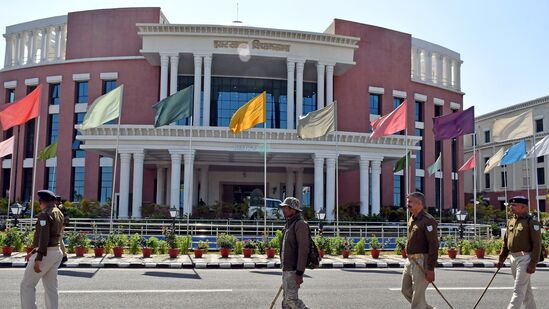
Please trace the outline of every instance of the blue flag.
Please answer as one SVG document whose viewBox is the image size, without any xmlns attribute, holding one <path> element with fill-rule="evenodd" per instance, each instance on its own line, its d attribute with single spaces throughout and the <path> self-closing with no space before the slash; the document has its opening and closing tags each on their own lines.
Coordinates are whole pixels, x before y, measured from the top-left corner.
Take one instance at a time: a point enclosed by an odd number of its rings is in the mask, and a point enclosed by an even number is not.
<svg viewBox="0 0 549 309">
<path fill-rule="evenodd" d="M 507 165 L 515 163 L 521 160 L 525 157 L 526 153 L 526 145 L 525 140 L 521 140 L 521 141 L 509 148 L 506 152 L 502 158 L 500 162 L 500 165 Z"/>
</svg>

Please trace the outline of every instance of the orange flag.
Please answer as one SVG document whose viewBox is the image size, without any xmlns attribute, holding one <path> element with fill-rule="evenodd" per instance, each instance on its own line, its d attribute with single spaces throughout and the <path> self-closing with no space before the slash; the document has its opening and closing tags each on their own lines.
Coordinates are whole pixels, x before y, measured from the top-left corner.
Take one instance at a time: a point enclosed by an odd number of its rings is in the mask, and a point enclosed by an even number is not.
<svg viewBox="0 0 549 309">
<path fill-rule="evenodd" d="M 383 136 L 390 135 L 403 130 L 406 129 L 406 119 L 407 103 L 407 99 L 403 103 L 390 113 L 370 123 L 373 128 L 373 131 L 370 138 L 378 138 Z"/>
<path fill-rule="evenodd" d="M 476 154 L 472 154 L 474 155 L 466 162 L 464 164 L 459 170 L 459 172 L 466 171 L 474 168 L 476 163 Z"/>
<path fill-rule="evenodd" d="M 15 102 L 7 104 L 1 108 L 0 113 L 0 124 L 3 130 L 7 130 L 12 127 L 18 125 L 24 124 L 29 120 L 38 117 L 39 113 L 40 102 L 42 85 L 39 85 L 36 89 L 23 98 Z"/>
</svg>

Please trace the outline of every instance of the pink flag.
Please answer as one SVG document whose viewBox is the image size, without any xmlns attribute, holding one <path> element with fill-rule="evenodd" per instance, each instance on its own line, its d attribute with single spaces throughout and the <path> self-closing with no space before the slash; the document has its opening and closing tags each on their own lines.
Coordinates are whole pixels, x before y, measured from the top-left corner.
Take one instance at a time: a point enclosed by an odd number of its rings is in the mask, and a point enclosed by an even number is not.
<svg viewBox="0 0 549 309">
<path fill-rule="evenodd" d="M 8 139 L 4 141 L 0 142 L 0 158 L 4 157 L 13 153 L 14 145 L 14 136 L 13 136 Z"/>
<path fill-rule="evenodd" d="M 406 129 L 406 121 L 407 103 L 407 99 L 403 103 L 390 113 L 370 123 L 373 128 L 373 131 L 370 138 L 378 138 L 383 136 L 390 135 L 403 130 Z"/>
<path fill-rule="evenodd" d="M 476 154 L 473 154 L 470 159 L 466 162 L 464 164 L 459 170 L 459 172 L 466 171 L 474 168 L 476 163 Z"/>
</svg>

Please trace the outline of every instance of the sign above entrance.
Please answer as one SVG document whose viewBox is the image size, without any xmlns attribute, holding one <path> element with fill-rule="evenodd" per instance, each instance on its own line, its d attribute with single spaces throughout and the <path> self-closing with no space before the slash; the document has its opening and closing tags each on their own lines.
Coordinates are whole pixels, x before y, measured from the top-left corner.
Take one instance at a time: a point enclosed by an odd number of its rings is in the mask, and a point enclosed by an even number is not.
<svg viewBox="0 0 549 309">
<path fill-rule="evenodd" d="M 262 42 L 259 40 L 253 40 L 250 45 L 248 41 L 232 41 L 218 40 L 214 40 L 214 48 L 242 48 L 242 45 L 247 45 L 248 49 L 251 44 L 251 49 L 255 49 L 268 50 L 288 52 L 290 51 L 290 45 L 286 44 L 270 43 L 266 42 Z"/>
</svg>

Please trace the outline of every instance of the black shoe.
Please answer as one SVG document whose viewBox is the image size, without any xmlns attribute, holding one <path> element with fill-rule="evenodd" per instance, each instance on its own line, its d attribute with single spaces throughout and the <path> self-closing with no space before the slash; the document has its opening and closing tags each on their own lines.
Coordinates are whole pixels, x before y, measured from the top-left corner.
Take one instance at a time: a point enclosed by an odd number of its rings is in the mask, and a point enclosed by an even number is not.
<svg viewBox="0 0 549 309">
<path fill-rule="evenodd" d="M 68 258 L 67 256 L 63 256 L 62 261 L 62 263 L 67 262 Z"/>
</svg>

